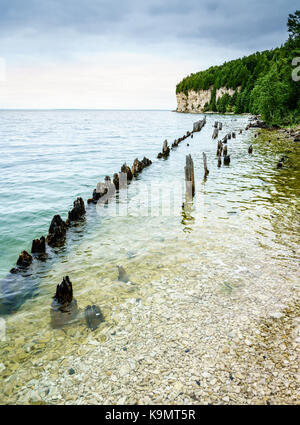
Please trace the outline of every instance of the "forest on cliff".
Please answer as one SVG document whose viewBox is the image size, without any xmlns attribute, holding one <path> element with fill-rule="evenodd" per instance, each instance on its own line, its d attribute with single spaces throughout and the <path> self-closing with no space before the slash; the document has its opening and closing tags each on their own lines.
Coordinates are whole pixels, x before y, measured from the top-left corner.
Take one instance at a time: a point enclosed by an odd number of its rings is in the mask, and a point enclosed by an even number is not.
<svg viewBox="0 0 300 425">
<path fill-rule="evenodd" d="M 206 70 L 185 77 L 176 87 L 176 93 L 187 93 L 191 90 L 195 91 L 212 89 L 210 102 L 205 105 L 204 111 L 244 113 L 260 114 L 269 125 L 290 125 L 300 122 L 300 9 L 289 15 L 287 23 L 289 38 L 281 47 L 254 53 L 248 56 L 227 62 L 220 66 L 213 66 Z M 234 95 L 225 94 L 216 100 L 216 90 L 223 87 L 235 89 Z"/>
</svg>

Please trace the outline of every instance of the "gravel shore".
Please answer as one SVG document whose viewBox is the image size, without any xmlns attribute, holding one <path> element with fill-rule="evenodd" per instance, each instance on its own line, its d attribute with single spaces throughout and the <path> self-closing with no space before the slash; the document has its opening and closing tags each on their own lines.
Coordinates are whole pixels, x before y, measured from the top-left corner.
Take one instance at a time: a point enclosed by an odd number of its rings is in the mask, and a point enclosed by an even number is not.
<svg viewBox="0 0 300 425">
<path fill-rule="evenodd" d="M 246 303 L 247 291 L 213 292 L 207 282 L 200 282 L 188 267 L 183 267 L 185 278 L 165 279 L 151 282 L 152 295 L 141 293 L 141 298 L 131 298 L 124 302 L 113 319 L 118 323 L 114 328 L 105 328 L 96 334 L 90 334 L 88 344 L 80 348 L 80 357 L 71 356 L 52 361 L 39 379 L 32 381 L 18 393 L 18 403 L 81 404 L 273 404 L 297 404 L 299 400 L 299 353 L 300 331 L 299 306 L 296 291 L 290 293 L 289 303 L 276 311 L 268 309 L 266 300 L 266 316 L 262 318 L 255 314 L 256 298 L 250 296 Z"/>
</svg>

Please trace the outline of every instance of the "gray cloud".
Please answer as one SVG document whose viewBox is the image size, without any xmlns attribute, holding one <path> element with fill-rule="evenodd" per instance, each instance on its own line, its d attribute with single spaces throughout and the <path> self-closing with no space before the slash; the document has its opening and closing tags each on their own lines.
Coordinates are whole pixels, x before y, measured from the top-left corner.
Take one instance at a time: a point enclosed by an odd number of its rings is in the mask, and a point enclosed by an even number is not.
<svg viewBox="0 0 300 425">
<path fill-rule="evenodd" d="M 297 9 L 298 1 L 274 0 L 251 0 L 247 1 L 227 0 L 212 1 L 204 0 L 150 0 L 146 1 L 134 0 L 26 0 L 0 0 L 0 34 L 2 39 L 1 46 L 2 51 L 8 50 L 29 49 L 34 50 L 38 43 L 39 38 L 43 38 L 43 49 L 48 50 L 64 50 L 69 43 L 77 45 L 77 49 L 81 49 L 85 37 L 100 37 L 113 40 L 121 45 L 127 42 L 132 42 L 141 47 L 151 44 L 156 45 L 162 43 L 178 43 L 178 47 L 207 43 L 220 47 L 236 48 L 244 51 L 271 48 L 281 43 L 287 38 L 286 27 L 287 15 Z M 83 48 L 88 48 L 86 43 Z M 16 40 L 20 41 L 19 46 Z"/>
</svg>

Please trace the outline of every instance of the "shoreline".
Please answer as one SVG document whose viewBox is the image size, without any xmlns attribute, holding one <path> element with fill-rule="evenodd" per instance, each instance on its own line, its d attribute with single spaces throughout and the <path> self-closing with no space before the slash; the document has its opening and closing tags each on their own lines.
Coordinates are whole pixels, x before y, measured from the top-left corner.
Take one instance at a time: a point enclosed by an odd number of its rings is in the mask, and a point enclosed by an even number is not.
<svg viewBox="0 0 300 425">
<path fill-rule="evenodd" d="M 134 292 L 117 306 L 106 305 L 110 317 L 96 333 L 85 333 L 86 340 L 80 343 L 76 336 L 80 329 L 65 328 L 52 334 L 56 344 L 77 344 L 71 353 L 66 349 L 62 356 L 56 351 L 42 353 L 31 357 L 32 367 L 32 376 L 22 382 L 22 374 L 26 373 L 26 366 L 21 363 L 15 374 L 5 379 L 1 404 L 242 404 L 297 404 L 297 379 L 299 359 L 299 299 L 294 277 L 299 273 L 294 257 L 286 257 L 281 279 L 274 275 L 273 263 L 280 270 L 273 251 L 265 252 L 265 258 L 254 262 L 254 253 L 258 246 L 249 245 L 246 254 L 247 240 L 242 247 L 235 247 L 231 235 L 230 221 L 224 228 L 220 220 L 219 224 L 224 240 L 222 250 L 215 251 L 213 262 L 206 260 L 207 252 L 214 252 L 214 246 L 205 240 L 200 256 L 196 242 L 188 253 L 190 258 L 172 269 L 160 259 L 150 263 L 146 273 L 145 283 L 134 285 L 126 287 Z M 218 277 L 223 276 L 225 263 L 230 267 L 237 267 L 250 285 L 240 286 L 225 275 L 222 287 L 217 283 Z M 45 349 L 48 339 L 45 334 L 36 344 L 37 352 Z M 262 155 L 259 149 L 267 145 L 256 146 L 253 131 L 254 154 Z M 258 129 L 261 137 L 267 141 L 269 130 Z M 154 275 L 150 272 L 155 266 L 162 271 Z M 278 132 L 281 141 L 286 138 L 286 133 Z M 241 259 L 235 265 L 230 257 Z M 236 258 L 234 252 L 238 248 L 242 250 Z M 278 141 L 273 137 L 272 150 Z M 216 238 L 221 233 L 214 227 Z M 246 154 L 245 161 L 251 161 L 250 157 Z"/>
</svg>

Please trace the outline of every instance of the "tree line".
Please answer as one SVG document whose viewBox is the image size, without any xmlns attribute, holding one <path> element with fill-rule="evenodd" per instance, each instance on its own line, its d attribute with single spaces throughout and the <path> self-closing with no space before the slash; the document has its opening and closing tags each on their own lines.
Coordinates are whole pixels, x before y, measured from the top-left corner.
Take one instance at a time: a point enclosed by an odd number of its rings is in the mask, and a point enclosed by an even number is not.
<svg viewBox="0 0 300 425">
<path fill-rule="evenodd" d="M 227 62 L 220 66 L 213 66 L 206 70 L 185 77 L 176 87 L 176 93 L 184 92 L 186 95 L 190 89 L 195 91 L 212 89 L 210 101 L 204 106 L 204 111 L 244 113 L 260 114 L 269 125 L 289 125 L 300 122 L 300 81 L 292 78 L 292 73 L 296 66 L 292 64 L 293 58 L 300 57 L 300 9 L 289 15 L 287 23 L 289 38 L 281 47 L 252 54 L 248 56 Z M 222 87 L 230 88 L 236 90 L 232 96 L 226 93 L 216 100 L 216 91 Z M 300 59 L 298 65 L 300 66 Z"/>
</svg>

